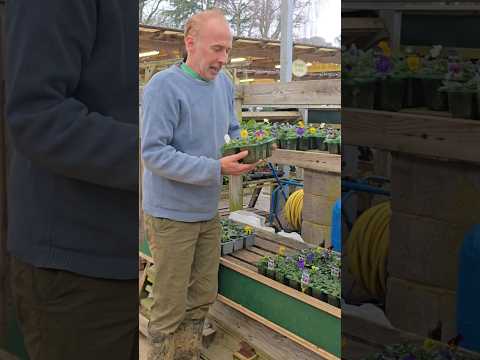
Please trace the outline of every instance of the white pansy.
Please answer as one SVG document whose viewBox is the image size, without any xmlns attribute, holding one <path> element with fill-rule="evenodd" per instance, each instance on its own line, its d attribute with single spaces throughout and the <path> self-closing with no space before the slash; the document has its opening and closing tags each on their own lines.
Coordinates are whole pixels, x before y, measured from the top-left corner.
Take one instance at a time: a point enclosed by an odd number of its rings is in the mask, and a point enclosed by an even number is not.
<svg viewBox="0 0 480 360">
<path fill-rule="evenodd" d="M 226 144 L 230 143 L 231 141 L 231 139 L 229 135 L 227 134 L 225 134 L 224 139 Z"/>
</svg>

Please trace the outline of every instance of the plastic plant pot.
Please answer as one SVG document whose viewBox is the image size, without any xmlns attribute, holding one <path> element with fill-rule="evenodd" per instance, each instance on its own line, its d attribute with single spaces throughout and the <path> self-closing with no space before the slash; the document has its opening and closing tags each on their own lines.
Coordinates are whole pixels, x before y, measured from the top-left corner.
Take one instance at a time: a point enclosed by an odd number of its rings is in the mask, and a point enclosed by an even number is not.
<svg viewBox="0 0 480 360">
<path fill-rule="evenodd" d="M 306 151 L 309 150 L 309 138 L 304 136 L 303 136 L 299 138 L 299 147 L 298 149 L 302 151 Z"/>
<path fill-rule="evenodd" d="M 279 142 L 279 148 L 282 149 L 288 149 L 288 140 L 286 139 L 280 139 Z"/>
<path fill-rule="evenodd" d="M 228 241 L 230 242 L 225 242 L 221 243 L 221 250 L 222 256 L 224 256 L 233 253 L 234 249 L 234 242 L 232 241 Z"/>
<path fill-rule="evenodd" d="M 244 242 L 242 237 L 238 236 L 233 238 L 234 248 L 234 252 L 238 251 L 244 248 L 243 247 Z"/>
<path fill-rule="evenodd" d="M 252 145 L 248 145 L 242 146 L 240 148 L 240 152 L 246 150 L 249 152 L 247 156 L 245 158 L 241 159 L 241 162 L 247 164 L 251 164 L 255 163 L 259 160 L 260 160 L 259 156 L 259 152 L 258 149 L 259 145 L 255 144 L 250 144 Z"/>
<path fill-rule="evenodd" d="M 474 94 L 476 93 L 470 92 L 448 92 L 448 100 L 450 113 L 452 117 L 456 118 L 460 118 L 471 119 L 475 118 L 475 113 Z"/>
<path fill-rule="evenodd" d="M 316 136 L 315 139 L 316 139 L 317 147 L 318 150 L 325 151 L 327 150 L 327 146 L 325 142 L 325 136 Z"/>
<path fill-rule="evenodd" d="M 403 79 L 395 78 L 387 78 L 378 82 L 377 91 L 378 105 L 378 109 L 388 111 L 398 111 L 403 108 L 403 103 L 405 87 L 405 82 Z"/>
<path fill-rule="evenodd" d="M 222 153 L 223 156 L 228 156 L 236 154 L 238 152 L 238 148 L 229 148 L 225 149 Z"/>
<path fill-rule="evenodd" d="M 328 302 L 329 304 L 338 308 L 340 308 L 340 298 L 333 296 L 329 294 L 328 297 Z"/>
<path fill-rule="evenodd" d="M 272 156 L 272 145 L 274 141 L 275 140 L 271 140 L 266 143 L 266 158 L 268 158 Z"/>
<path fill-rule="evenodd" d="M 259 155 L 258 153 L 260 159 L 266 159 L 267 157 L 267 143 L 262 143 L 261 145 L 260 143 L 258 149 L 259 153 Z"/>
<path fill-rule="evenodd" d="M 442 92 L 437 90 L 442 86 L 442 79 L 428 78 L 423 78 L 422 81 L 422 89 L 423 87 L 425 105 L 431 110 L 438 111 L 444 111 L 448 110 L 448 97 L 446 92 Z"/>
<path fill-rule="evenodd" d="M 266 272 L 266 276 L 272 279 L 275 279 L 275 270 L 273 269 L 268 269 L 267 267 Z"/>
<path fill-rule="evenodd" d="M 421 79 L 413 77 L 405 79 L 405 91 L 404 102 L 403 107 L 408 108 L 424 106 L 424 98 L 423 83 Z"/>
<path fill-rule="evenodd" d="M 341 152 L 341 144 L 339 139 L 328 139 L 324 142 L 326 142 L 328 148 L 328 152 L 331 154 L 340 154 Z"/>
<path fill-rule="evenodd" d="M 324 302 L 328 302 L 328 297 L 327 295 L 321 288 L 317 287 L 312 287 L 312 296 Z"/>
<path fill-rule="evenodd" d="M 261 275 L 266 275 L 266 273 L 267 265 L 265 264 L 261 264 L 263 265 L 258 265 L 257 268 L 258 273 L 263 274 Z"/>
<path fill-rule="evenodd" d="M 351 107 L 355 108 L 370 109 L 374 109 L 375 95 L 375 80 L 356 80 L 353 84 L 350 96 L 351 96 Z"/>
<path fill-rule="evenodd" d="M 341 89 L 341 95 L 342 107 L 354 107 L 354 102 L 352 97 L 352 93 L 354 86 L 353 81 L 349 80 L 342 80 Z"/>
<path fill-rule="evenodd" d="M 289 150 L 297 150 L 297 139 L 296 137 L 294 138 L 288 138 L 287 141 L 287 147 L 285 147 Z"/>
<path fill-rule="evenodd" d="M 300 281 L 293 279 L 289 278 L 288 280 L 289 286 L 290 287 L 295 289 L 301 291 L 301 286 Z"/>
<path fill-rule="evenodd" d="M 255 235 L 253 234 L 251 234 L 243 237 L 244 243 L 244 248 L 249 248 L 253 246 L 254 246 L 255 242 L 254 237 L 255 239 Z"/>
<path fill-rule="evenodd" d="M 301 286 L 300 292 L 301 291 L 305 294 L 311 296 L 312 296 L 312 287 L 310 286 L 302 287 L 302 283 Z"/>
<path fill-rule="evenodd" d="M 285 273 L 280 271 L 276 271 L 275 274 L 275 280 L 280 283 L 285 284 L 286 278 Z"/>
<path fill-rule="evenodd" d="M 476 118 L 477 120 L 480 119 L 480 91 L 476 93 L 476 98 L 475 96 L 476 104 L 477 114 Z"/>
</svg>

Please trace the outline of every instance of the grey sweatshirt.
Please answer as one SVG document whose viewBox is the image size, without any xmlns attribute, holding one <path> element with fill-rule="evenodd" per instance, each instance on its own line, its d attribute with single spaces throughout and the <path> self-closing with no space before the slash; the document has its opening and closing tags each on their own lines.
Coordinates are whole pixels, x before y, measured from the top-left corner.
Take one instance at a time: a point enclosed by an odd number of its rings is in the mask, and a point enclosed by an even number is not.
<svg viewBox="0 0 480 360">
<path fill-rule="evenodd" d="M 205 221 L 213 218 L 217 213 L 222 178 L 220 166 L 220 151 L 227 133 L 233 138 L 239 136 L 239 126 L 234 109 L 234 88 L 227 76 L 221 71 L 214 81 L 204 81 L 196 79 L 185 73 L 176 64 L 154 76 L 147 85 L 144 92 L 143 119 L 141 134 L 141 152 L 144 163 L 143 186 L 143 210 L 152 216 L 187 222 Z"/>
</svg>

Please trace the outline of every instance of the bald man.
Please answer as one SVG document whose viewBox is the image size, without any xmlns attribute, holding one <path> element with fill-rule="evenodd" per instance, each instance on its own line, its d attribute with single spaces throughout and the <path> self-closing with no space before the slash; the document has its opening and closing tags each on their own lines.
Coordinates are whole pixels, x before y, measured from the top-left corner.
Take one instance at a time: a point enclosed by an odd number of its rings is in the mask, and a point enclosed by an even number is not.
<svg viewBox="0 0 480 360">
<path fill-rule="evenodd" d="M 220 158 L 220 151 L 226 135 L 239 137 L 239 125 L 235 115 L 233 85 L 222 69 L 227 62 L 232 45 L 232 34 L 223 14 L 218 10 L 210 10 L 196 14 L 186 23 L 184 40 L 187 53 L 186 61 L 177 64 L 155 75 L 144 89 L 144 115 L 142 133 L 142 157 L 144 162 L 143 197 L 147 236 L 154 260 L 156 272 L 149 328 L 153 347 L 148 360 L 199 359 L 202 330 L 205 317 L 217 294 L 221 228 L 218 215 L 218 204 L 223 175 L 239 175 L 253 169 L 255 165 L 239 164 L 239 160 L 246 156 L 247 152 Z"/>
</svg>

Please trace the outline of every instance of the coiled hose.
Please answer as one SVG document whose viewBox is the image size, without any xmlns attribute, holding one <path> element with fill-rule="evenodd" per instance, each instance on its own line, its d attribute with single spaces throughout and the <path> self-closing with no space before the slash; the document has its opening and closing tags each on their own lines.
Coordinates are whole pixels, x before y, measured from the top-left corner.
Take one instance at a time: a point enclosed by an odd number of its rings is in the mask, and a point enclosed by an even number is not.
<svg viewBox="0 0 480 360">
<path fill-rule="evenodd" d="M 391 217 L 391 211 L 390 202 L 388 201 L 372 207 L 365 211 L 356 221 L 348 238 L 347 245 L 347 252 L 349 269 L 356 279 L 361 282 L 365 289 L 372 295 L 379 299 L 384 297 L 386 289 L 386 281 L 387 277 L 386 268 L 390 233 L 389 229 Z"/>
<path fill-rule="evenodd" d="M 303 189 L 300 189 L 291 194 L 288 198 L 284 208 L 284 216 L 287 221 L 291 227 L 295 230 L 300 230 L 302 223 L 302 214 L 304 193 Z"/>
</svg>

